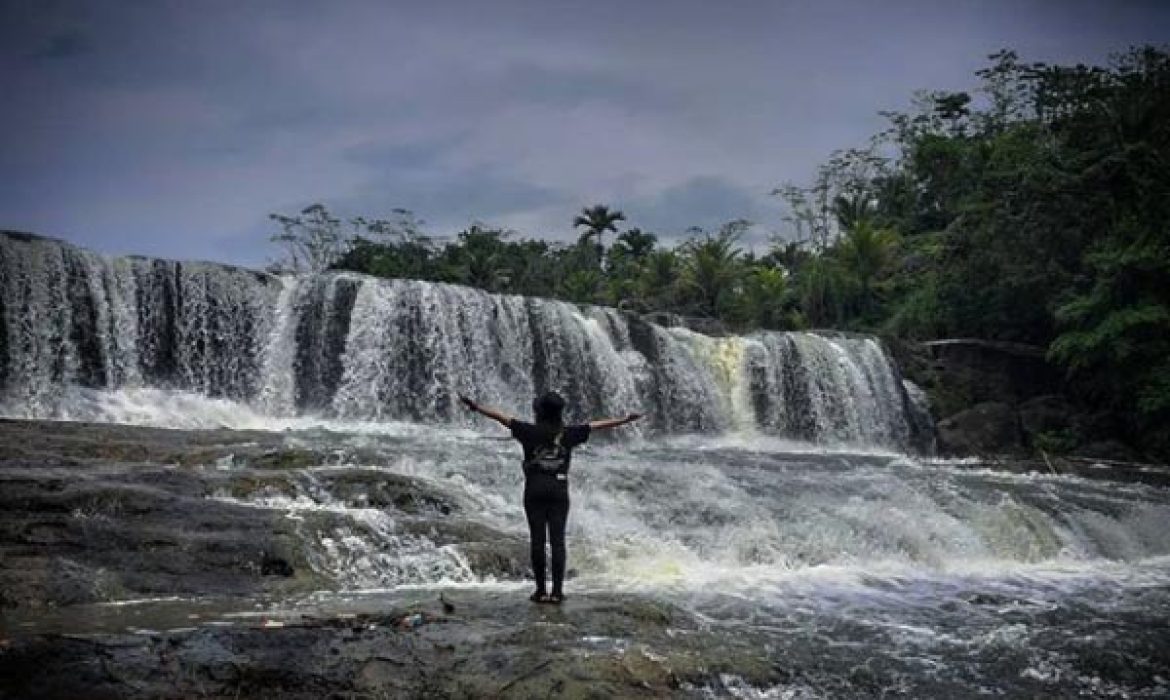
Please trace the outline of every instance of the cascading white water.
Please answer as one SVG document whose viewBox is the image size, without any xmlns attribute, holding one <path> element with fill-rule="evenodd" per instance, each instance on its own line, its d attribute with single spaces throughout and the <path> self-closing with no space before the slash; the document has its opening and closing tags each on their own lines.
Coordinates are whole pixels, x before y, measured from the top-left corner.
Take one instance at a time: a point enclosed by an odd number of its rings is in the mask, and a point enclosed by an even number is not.
<svg viewBox="0 0 1170 700">
<path fill-rule="evenodd" d="M 877 343 L 869 338 L 829 338 L 807 334 L 762 334 L 757 337 L 756 355 L 751 365 L 758 393 L 784 399 L 760 404 L 761 422 L 782 433 L 808 438 L 815 435 L 855 444 L 900 445 L 908 439 L 910 428 L 904 410 L 891 413 L 890 408 L 901 401 L 903 391 L 891 362 Z M 838 396 L 850 396 L 850 401 L 839 401 Z"/>
<path fill-rule="evenodd" d="M 340 417 L 368 419 L 399 418 L 446 420 L 458 415 L 456 392 L 464 392 L 501 406 L 520 406 L 533 395 L 532 341 L 523 298 L 491 296 L 466 288 L 409 281 L 360 279 L 342 359 L 344 373 L 332 401 L 333 412 Z"/>
<path fill-rule="evenodd" d="M 296 317 L 294 305 L 297 289 L 296 281 L 289 277 L 283 277 L 269 337 L 264 341 L 259 394 L 257 402 L 266 413 L 279 416 L 295 414 L 295 348 Z"/>
<path fill-rule="evenodd" d="M 702 596 L 712 591 L 751 596 L 754 606 L 767 606 L 771 592 L 818 585 L 891 586 L 910 576 L 965 586 L 972 580 L 1007 589 L 1037 581 L 1058 586 L 1147 561 L 1156 581 L 1170 558 L 1170 541 L 1164 536 L 1170 505 L 1166 492 L 1153 487 L 954 469 L 947 466 L 909 463 L 903 457 L 797 450 L 772 438 L 714 440 L 693 435 L 627 445 L 585 446 L 575 458 L 571 475 L 573 502 L 569 524 L 572 565 L 582 572 L 574 587 L 633 588 Z M 346 472 L 391 474 L 416 479 L 459 504 L 452 518 L 465 518 L 522 542 L 526 534 L 519 484 L 518 449 L 514 443 L 436 426 L 418 426 L 410 439 L 395 439 L 374 465 L 329 466 L 306 470 L 311 484 L 299 484 L 297 497 L 263 495 L 250 503 L 295 515 L 319 509 L 346 516 L 326 528 L 315 527 L 307 534 L 325 572 L 346 571 L 342 585 L 355 588 L 480 580 L 460 556 L 460 546 L 438 547 L 417 536 L 406 536 L 392 517 L 357 504 L 346 508 L 323 476 Z M 363 450 L 378 449 L 379 439 L 349 438 Z"/>
<path fill-rule="evenodd" d="M 125 259 L 117 259 L 112 262 L 111 271 L 106 275 L 107 285 L 106 293 L 110 303 L 109 307 L 112 320 L 112 336 L 114 347 L 111 353 L 113 374 L 107 385 L 122 386 L 136 386 L 142 384 L 142 379 L 139 354 L 139 331 L 138 324 L 137 283 L 133 271 L 133 261 Z"/>
<path fill-rule="evenodd" d="M 0 268 L 4 273 L 0 355 L 0 395 L 5 414 L 38 417 L 64 416 L 63 390 L 74 385 L 114 391 L 140 387 L 176 390 L 247 403 L 256 411 L 273 416 L 312 415 L 350 420 L 468 421 L 455 400 L 460 391 L 523 416 L 534 394 L 554 389 L 571 398 L 572 419 L 639 411 L 649 414 L 648 429 L 660 432 L 762 432 L 810 441 L 910 449 L 913 443 L 908 399 L 894 366 L 873 338 L 773 332 L 715 338 L 680 328 L 666 328 L 609 309 L 487 293 L 465 287 L 405 280 L 382 280 L 347 273 L 285 278 L 207 263 L 179 263 L 137 258 L 107 259 L 47 238 L 0 234 Z"/>
</svg>

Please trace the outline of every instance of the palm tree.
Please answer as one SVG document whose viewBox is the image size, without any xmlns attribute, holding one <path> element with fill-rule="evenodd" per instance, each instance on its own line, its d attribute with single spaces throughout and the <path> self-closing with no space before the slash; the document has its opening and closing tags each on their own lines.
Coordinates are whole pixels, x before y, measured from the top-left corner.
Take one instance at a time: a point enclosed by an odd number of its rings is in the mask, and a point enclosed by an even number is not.
<svg viewBox="0 0 1170 700">
<path fill-rule="evenodd" d="M 813 258 L 802 268 L 798 277 L 800 306 L 808 322 L 814 327 L 822 327 L 839 324 L 845 316 L 846 283 L 841 265 L 837 260 L 829 256 L 821 255 Z"/>
<path fill-rule="evenodd" d="M 639 296 L 646 301 L 650 307 L 656 310 L 662 310 L 672 306 L 678 281 L 679 269 L 679 256 L 673 249 L 660 249 L 649 252 L 638 281 Z"/>
<path fill-rule="evenodd" d="M 469 228 L 458 235 L 458 255 L 453 269 L 457 282 L 493 292 L 500 291 L 511 281 L 511 275 L 506 258 L 507 245 L 504 240 L 510 232 L 486 228 L 478 224 L 474 224 Z"/>
<path fill-rule="evenodd" d="M 607 206 L 598 204 L 591 207 L 584 207 L 581 211 L 573 220 L 573 228 L 585 228 L 579 239 L 579 243 L 584 244 L 592 238 L 596 238 L 597 254 L 598 265 L 600 266 L 604 249 L 603 242 L 603 234 L 607 231 L 617 233 L 616 222 L 626 220 L 624 214 L 619 210 L 610 210 Z"/>
<path fill-rule="evenodd" d="M 746 229 L 747 221 L 735 221 L 723 226 L 717 235 L 705 234 L 703 238 L 692 238 L 682 246 L 683 258 L 680 280 L 683 287 L 697 298 L 700 310 L 712 317 L 717 317 L 721 303 L 739 279 L 742 250 L 735 245 Z"/>
<path fill-rule="evenodd" d="M 851 196 L 839 195 L 834 198 L 832 206 L 833 213 L 841 230 L 847 231 L 853 228 L 863 221 L 871 217 L 873 206 L 871 198 L 864 193 L 857 193 Z"/>
<path fill-rule="evenodd" d="M 785 310 L 789 294 L 787 273 L 780 268 L 757 265 L 752 267 L 746 276 L 743 303 L 748 321 L 760 327 L 770 329 L 778 329 L 785 325 L 790 325 L 790 320 Z"/>
<path fill-rule="evenodd" d="M 643 260 L 654 248 L 657 242 L 657 236 L 652 233 L 645 233 L 639 228 L 631 228 L 617 237 L 617 242 L 612 250 L 621 250 L 624 256 L 637 260 Z"/>
<path fill-rule="evenodd" d="M 837 251 L 843 266 L 856 280 L 860 288 L 862 313 L 867 311 L 871 308 L 873 280 L 887 264 L 894 248 L 899 240 L 896 232 L 890 229 L 878 229 L 869 218 L 861 218 L 852 222 L 852 226 L 846 229 Z"/>
</svg>

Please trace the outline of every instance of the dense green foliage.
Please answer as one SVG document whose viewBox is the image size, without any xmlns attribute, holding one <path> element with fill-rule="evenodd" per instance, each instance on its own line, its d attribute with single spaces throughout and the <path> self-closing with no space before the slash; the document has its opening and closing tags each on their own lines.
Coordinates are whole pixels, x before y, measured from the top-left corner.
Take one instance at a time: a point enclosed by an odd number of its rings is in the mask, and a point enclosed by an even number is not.
<svg viewBox="0 0 1170 700">
<path fill-rule="evenodd" d="M 907 243 L 901 271 L 891 273 L 886 322 L 894 333 L 924 337 L 947 335 L 1024 341 L 1048 347 L 1050 358 L 1068 371 L 1071 392 L 1122 417 L 1125 430 L 1155 452 L 1169 452 L 1170 414 L 1170 55 L 1148 47 L 1118 57 L 1110 68 L 1022 65 L 1011 52 L 999 53 L 982 75 L 987 104 L 977 111 L 965 94 L 930 95 L 931 108 L 913 117 L 895 116 L 893 137 L 901 159 L 874 181 L 877 222 L 901 232 Z"/>
<path fill-rule="evenodd" d="M 355 270 L 377 275 L 462 283 L 489 290 L 717 318 L 733 329 L 831 327 L 883 333 L 907 338 L 970 337 L 1031 343 L 1048 348 L 1050 358 L 1068 371 L 1070 393 L 1124 417 L 1124 430 L 1155 452 L 1169 454 L 1170 429 L 1170 54 L 1146 47 L 1117 57 L 1109 67 L 1024 64 L 1009 50 L 992 56 L 976 92 L 920 94 L 912 112 L 887 114 L 892 126 L 864 149 L 841 151 L 820 168 L 810 187 L 787 185 L 773 192 L 789 204 L 788 229 L 764 255 L 740 245 L 748 223 L 734 220 L 713 233 L 693 228 L 684 244 L 662 248 L 655 235 L 636 228 L 619 231 L 622 213 L 600 205 L 584 209 L 571 223 L 583 231 L 575 245 L 554 244 L 475 225 L 445 243 L 427 237 L 409 211 L 397 210 L 392 221 L 354 219 L 350 234 L 318 204 L 296 217 L 274 216 L 294 264 Z"/>
<path fill-rule="evenodd" d="M 423 233 L 422 224 L 408 210 L 395 210 L 393 219 L 354 219 L 345 224 L 316 203 L 296 216 L 271 215 L 283 230 L 272 239 L 286 247 L 286 259 L 273 269 L 308 271 L 331 269 L 356 271 L 383 277 L 407 278 L 463 284 L 493 292 L 559 298 L 575 302 L 603 304 L 645 311 L 666 311 L 721 320 L 733 328 L 792 328 L 801 324 L 795 309 L 798 301 L 789 289 L 789 270 L 773 256 L 758 258 L 739 244 L 749 222 L 731 221 L 714 233 L 692 228 L 686 241 L 675 248 L 660 247 L 657 236 L 634 227 L 618 232 L 617 223 L 624 220 L 624 213 L 600 205 L 585 208 L 572 224 L 584 230 L 575 244 L 556 244 L 477 224 L 442 242 Z M 601 241 L 606 232 L 617 234 L 608 247 Z"/>
<path fill-rule="evenodd" d="M 1156 454 L 1170 455 L 1170 54 L 1144 47 L 1115 58 L 1109 67 L 1022 64 L 1012 51 L 993 55 L 978 92 L 921 94 L 915 112 L 889 115 L 892 127 L 866 150 L 842 152 L 822 168 L 811 188 L 787 187 L 777 192 L 792 205 L 794 222 L 816 257 L 798 277 L 802 311 L 811 321 L 911 338 L 966 337 L 1024 342 L 1047 347 L 1049 358 L 1067 371 L 1067 391 L 1084 404 L 1112 412 L 1123 435 Z"/>
</svg>

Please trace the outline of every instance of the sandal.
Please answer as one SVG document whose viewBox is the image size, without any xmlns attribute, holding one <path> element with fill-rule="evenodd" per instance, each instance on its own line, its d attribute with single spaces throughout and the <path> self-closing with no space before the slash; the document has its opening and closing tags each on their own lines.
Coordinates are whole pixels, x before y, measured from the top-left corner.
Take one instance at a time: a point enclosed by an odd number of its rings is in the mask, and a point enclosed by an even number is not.
<svg viewBox="0 0 1170 700">
<path fill-rule="evenodd" d="M 549 597 L 545 591 L 541 590 L 536 590 L 530 595 L 529 600 L 535 603 L 545 603 L 550 601 Z"/>
<path fill-rule="evenodd" d="M 553 593 L 546 598 L 544 602 L 546 602 L 550 604 L 559 605 L 564 601 L 564 597 L 563 593 Z"/>
</svg>

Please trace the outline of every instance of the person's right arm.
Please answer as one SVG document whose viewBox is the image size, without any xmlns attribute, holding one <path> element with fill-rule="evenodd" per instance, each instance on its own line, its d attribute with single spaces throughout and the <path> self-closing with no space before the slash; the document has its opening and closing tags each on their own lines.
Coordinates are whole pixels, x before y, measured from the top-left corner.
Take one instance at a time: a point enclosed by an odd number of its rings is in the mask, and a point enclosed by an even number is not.
<svg viewBox="0 0 1170 700">
<path fill-rule="evenodd" d="M 459 400 L 470 410 L 479 413 L 500 423 L 505 427 L 511 428 L 512 424 L 513 418 L 495 409 L 489 407 L 481 406 L 466 396 L 460 395 Z"/>
<path fill-rule="evenodd" d="M 621 426 L 635 421 L 641 418 L 642 414 L 636 413 L 632 413 L 622 418 L 613 418 L 596 420 L 588 423 L 591 430 L 597 430 L 608 429 Z"/>
</svg>

